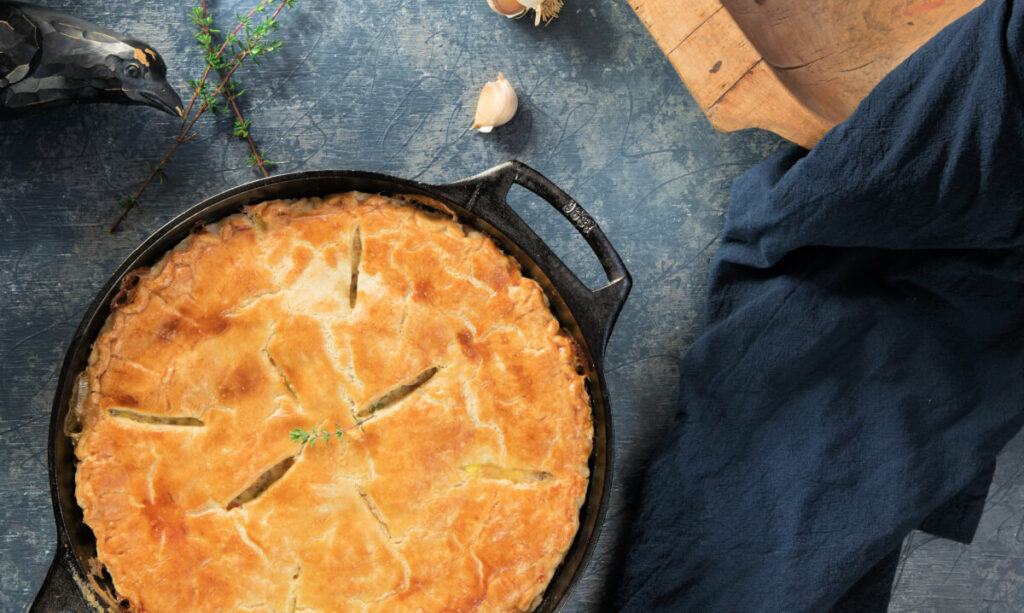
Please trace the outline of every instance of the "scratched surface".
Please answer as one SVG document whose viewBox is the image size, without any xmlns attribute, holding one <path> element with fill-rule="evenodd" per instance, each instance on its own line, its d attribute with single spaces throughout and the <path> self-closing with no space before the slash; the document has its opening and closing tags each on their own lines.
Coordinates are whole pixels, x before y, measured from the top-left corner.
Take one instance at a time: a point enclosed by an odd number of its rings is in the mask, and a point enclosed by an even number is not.
<svg viewBox="0 0 1024 613">
<path fill-rule="evenodd" d="M 679 358 L 701 331 L 705 277 L 724 218 L 730 184 L 741 172 L 784 146 L 776 137 L 760 132 L 716 134 L 624 0 L 569 1 L 561 18 L 545 29 L 496 17 L 482 0 L 340 2 L 304 0 L 282 19 L 283 49 L 240 77 L 248 89 L 243 108 L 253 119 L 253 136 L 281 171 L 324 168 L 364 169 L 432 182 L 445 182 L 474 174 L 513 157 L 538 169 L 579 201 L 599 223 L 633 272 L 635 287 L 608 348 L 607 373 L 614 415 L 616 477 L 607 520 L 593 561 L 566 610 L 596 610 L 614 577 L 609 564 L 620 542 L 624 507 L 623 486 L 636 472 L 672 416 Z M 25 611 L 42 580 L 56 544 L 44 456 L 49 413 L 62 356 L 86 307 L 112 271 L 137 243 L 190 204 L 254 177 L 243 142 L 231 137 L 225 120 L 202 120 L 200 134 L 175 155 L 165 184 L 153 186 L 116 235 L 105 231 L 118 212 L 117 197 L 138 185 L 145 173 L 142 160 L 158 160 L 177 129 L 174 119 L 144 107 L 81 107 L 0 126 L 0 358 L 0 588 L 0 611 Z M 914 536 L 909 542 L 893 607 L 897 611 L 974 611 L 983 597 L 994 612 L 1021 609 L 1024 568 L 1024 444 L 1017 440 L 1002 458 L 996 491 L 975 545 L 961 546 Z M 185 9 L 175 3 L 53 0 L 50 4 L 148 41 L 162 52 L 181 94 L 201 64 Z M 597 285 L 596 260 L 564 221 L 523 193 L 513 193 L 513 204 L 585 281 Z M 478 88 L 501 71 L 517 88 L 522 106 L 513 123 L 485 137 L 468 131 Z M 221 25 L 247 3 L 213 3 Z"/>
</svg>

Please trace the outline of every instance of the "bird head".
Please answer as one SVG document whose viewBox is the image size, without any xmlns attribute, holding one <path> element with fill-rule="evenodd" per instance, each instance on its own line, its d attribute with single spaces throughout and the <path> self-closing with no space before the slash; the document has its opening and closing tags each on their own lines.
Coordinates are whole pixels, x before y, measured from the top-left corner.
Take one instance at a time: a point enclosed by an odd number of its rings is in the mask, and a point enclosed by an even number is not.
<svg viewBox="0 0 1024 613">
<path fill-rule="evenodd" d="M 182 101 L 166 80 L 167 72 L 166 65 L 158 52 L 145 43 L 133 40 L 123 40 L 116 53 L 107 57 L 107 68 L 113 73 L 122 93 L 131 103 L 148 105 L 176 116 L 183 115 Z"/>
<path fill-rule="evenodd" d="M 167 81 L 167 67 L 159 53 L 146 43 L 120 35 L 99 25 L 48 8 L 4 0 L 0 0 L 0 72 L 6 72 L 0 79 L 0 119 L 19 117 L 74 103 L 105 102 L 147 105 L 176 116 L 184 114 L 181 100 Z"/>
</svg>

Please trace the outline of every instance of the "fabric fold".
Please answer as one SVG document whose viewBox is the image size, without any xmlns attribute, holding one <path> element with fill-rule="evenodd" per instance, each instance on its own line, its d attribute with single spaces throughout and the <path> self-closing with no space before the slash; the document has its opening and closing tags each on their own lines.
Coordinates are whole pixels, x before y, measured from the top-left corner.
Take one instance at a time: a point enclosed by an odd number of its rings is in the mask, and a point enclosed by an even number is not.
<svg viewBox="0 0 1024 613">
<path fill-rule="evenodd" d="M 706 330 L 682 359 L 679 415 L 645 473 L 614 608 L 632 611 L 826 611 L 864 574 L 898 546 L 907 533 L 989 470 L 999 450 L 1024 423 L 1024 54 L 1024 2 L 990 0 L 943 31 L 884 79 L 847 122 L 836 127 L 810 152 L 793 148 L 752 169 L 735 182 L 722 242 L 710 274 Z"/>
</svg>

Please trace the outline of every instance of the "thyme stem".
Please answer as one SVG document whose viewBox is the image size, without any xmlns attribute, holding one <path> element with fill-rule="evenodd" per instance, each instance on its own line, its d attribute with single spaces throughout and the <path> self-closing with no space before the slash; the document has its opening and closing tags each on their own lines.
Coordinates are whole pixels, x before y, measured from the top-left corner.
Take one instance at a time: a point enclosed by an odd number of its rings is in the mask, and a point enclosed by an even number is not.
<svg viewBox="0 0 1024 613">
<path fill-rule="evenodd" d="M 249 124 L 243 116 L 236 102 L 237 96 L 233 88 L 229 87 L 223 92 L 226 101 L 234 112 L 238 124 L 245 128 L 243 137 L 246 141 L 252 153 L 252 159 L 264 177 L 270 176 L 264 165 L 262 157 L 258 151 L 247 128 Z M 203 48 L 209 53 L 214 53 L 212 42 L 212 34 L 207 15 L 206 0 L 202 0 L 202 19 L 200 23 L 201 31 L 210 38 L 203 44 Z M 224 79 L 223 67 L 218 65 L 216 69 L 219 76 Z"/>
<path fill-rule="evenodd" d="M 149 164 L 149 173 L 135 193 L 121 197 L 123 209 L 110 227 L 108 232 L 114 232 L 130 211 L 138 205 L 143 194 L 155 178 L 164 176 L 164 170 L 178 148 L 196 135 L 194 128 L 199 118 L 216 103 L 216 97 L 222 94 L 232 107 L 242 127 L 248 126 L 235 102 L 236 93 L 230 90 L 231 77 L 246 59 L 274 51 L 280 46 L 280 42 L 263 43 L 268 34 L 277 27 L 276 19 L 284 9 L 292 7 L 296 0 L 280 0 L 273 13 L 254 29 L 249 26 L 249 20 L 258 13 L 264 12 L 276 0 L 261 0 L 243 17 L 239 18 L 238 23 L 217 50 L 213 51 L 211 21 L 206 12 L 206 1 L 195 12 L 203 38 L 201 44 L 206 54 L 206 67 L 200 80 L 192 82 L 193 93 L 182 119 L 174 142 L 158 164 Z M 246 138 L 253 153 L 253 159 L 264 175 L 268 176 L 262 156 L 247 133 Z M 207 92 L 207 84 L 212 70 L 221 79 L 212 94 Z M 226 63 L 221 58 L 229 48 L 238 49 Z M 242 28 L 246 29 L 245 41 L 240 43 L 237 37 Z M 197 109 L 196 104 L 200 98 L 202 102 Z"/>
</svg>

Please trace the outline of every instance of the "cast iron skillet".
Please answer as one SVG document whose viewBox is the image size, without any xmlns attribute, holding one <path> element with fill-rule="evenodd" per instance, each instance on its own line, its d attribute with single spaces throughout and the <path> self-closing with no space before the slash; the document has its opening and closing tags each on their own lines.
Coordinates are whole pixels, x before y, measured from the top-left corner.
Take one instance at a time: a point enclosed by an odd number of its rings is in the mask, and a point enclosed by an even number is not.
<svg viewBox="0 0 1024 613">
<path fill-rule="evenodd" d="M 539 173 L 517 161 L 510 161 L 468 179 L 444 185 L 430 185 L 374 173 L 351 171 L 313 171 L 284 174 L 239 186 L 196 205 L 153 234 L 118 268 L 91 305 L 72 340 L 60 374 L 49 427 L 48 467 L 58 536 L 56 555 L 30 613 L 105 611 L 121 611 L 109 578 L 96 561 L 95 538 L 84 522 L 74 494 L 75 463 L 72 445 L 63 428 L 77 375 L 84 369 L 91 345 L 110 312 L 109 307 L 128 271 L 152 264 L 198 226 L 239 211 L 243 206 L 269 199 L 325 195 L 349 190 L 408 196 L 429 206 L 432 199 L 451 209 L 460 222 L 491 235 L 504 250 L 518 260 L 524 271 L 544 288 L 557 317 L 583 350 L 594 415 L 594 449 L 590 459 L 591 480 L 580 514 L 580 530 L 548 587 L 538 611 L 549 612 L 560 609 L 589 561 L 604 516 L 612 462 L 608 396 L 603 374 L 603 359 L 610 332 L 632 284 L 624 264 L 595 222 L 579 204 Z M 568 219 L 596 254 L 610 283 L 591 292 L 557 257 L 506 203 L 506 194 L 515 182 L 543 198 Z"/>
</svg>

